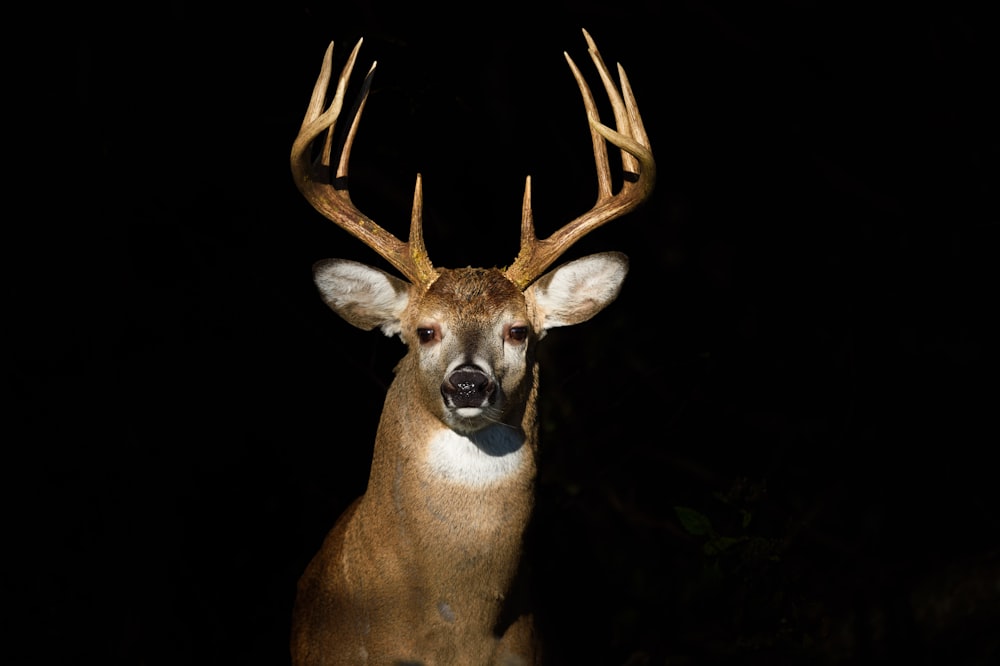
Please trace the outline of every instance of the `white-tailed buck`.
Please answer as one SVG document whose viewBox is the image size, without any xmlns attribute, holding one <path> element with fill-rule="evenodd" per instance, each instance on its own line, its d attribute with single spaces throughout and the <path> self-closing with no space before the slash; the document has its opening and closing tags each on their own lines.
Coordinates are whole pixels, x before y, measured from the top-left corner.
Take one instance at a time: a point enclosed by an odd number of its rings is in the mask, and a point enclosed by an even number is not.
<svg viewBox="0 0 1000 666">
<path fill-rule="evenodd" d="M 407 278 L 402 280 L 374 268 L 348 260 L 328 259 L 314 265 L 315 280 L 326 303 L 353 326 L 400 336 L 408 349 L 389 388 L 378 428 L 367 491 L 339 519 L 299 582 L 293 620 L 291 649 L 293 664 L 529 664 L 541 661 L 519 572 L 524 534 L 532 512 L 538 441 L 536 344 L 550 328 L 585 322 L 616 298 L 628 268 L 625 255 L 610 252 L 583 257 L 542 274 L 566 249 L 591 230 L 636 208 L 652 192 L 656 166 L 628 80 L 619 65 L 620 91 L 586 31 L 590 54 L 614 109 L 616 131 L 600 123 L 593 96 L 573 60 L 566 56 L 585 103 L 597 166 L 599 194 L 595 206 L 546 239 L 535 238 L 528 179 L 524 193 L 519 254 L 509 268 L 434 268 L 423 245 L 421 225 L 421 178 L 417 177 L 408 243 L 400 241 L 353 206 L 346 184 L 350 151 L 375 67 L 366 76 L 339 151 L 331 151 L 332 137 L 361 41 L 350 54 L 327 106 L 333 44 L 329 48 L 290 158 L 297 187 L 318 211 L 375 250 Z M 617 194 L 612 183 L 606 141 L 621 149 L 624 177 Z"/>
</svg>

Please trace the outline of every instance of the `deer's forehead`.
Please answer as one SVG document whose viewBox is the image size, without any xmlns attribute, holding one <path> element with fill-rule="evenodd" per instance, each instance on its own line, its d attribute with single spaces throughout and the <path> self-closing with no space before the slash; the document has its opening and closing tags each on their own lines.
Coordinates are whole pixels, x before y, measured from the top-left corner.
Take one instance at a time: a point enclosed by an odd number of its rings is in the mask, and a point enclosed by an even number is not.
<svg viewBox="0 0 1000 666">
<path fill-rule="evenodd" d="M 497 269 L 464 268 L 444 270 L 428 290 L 416 300 L 415 316 L 474 318 L 479 317 L 494 318 L 503 314 L 514 316 L 520 315 L 526 311 L 524 294 Z"/>
</svg>

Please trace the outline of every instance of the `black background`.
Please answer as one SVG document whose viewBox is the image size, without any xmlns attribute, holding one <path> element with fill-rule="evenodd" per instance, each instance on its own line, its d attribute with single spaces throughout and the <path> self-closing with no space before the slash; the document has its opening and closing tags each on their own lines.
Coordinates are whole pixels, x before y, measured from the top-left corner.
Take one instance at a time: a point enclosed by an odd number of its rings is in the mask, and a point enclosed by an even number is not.
<svg viewBox="0 0 1000 666">
<path fill-rule="evenodd" d="M 405 235 L 415 173 L 424 174 L 426 242 L 436 265 L 506 265 L 516 253 L 522 179 L 533 176 L 536 225 L 545 235 L 592 205 L 596 190 L 582 105 L 560 51 L 568 50 L 590 76 L 581 26 L 591 31 L 607 61 L 626 65 L 659 162 L 658 189 L 648 206 L 588 236 L 566 256 L 613 249 L 629 254 L 632 268 L 620 300 L 588 324 L 552 333 L 543 344 L 543 449 L 533 563 L 542 629 L 557 662 L 614 664 L 847 663 L 986 664 L 1000 650 L 1000 521 L 996 497 L 996 183 L 995 28 L 969 3 L 759 3 L 681 2 L 463 5 L 446 10 L 365 2 L 151 3 L 141 7 L 48 6 L 7 26 L 30 32 L 9 58 L 8 186 L 12 204 L 4 225 L 7 306 L 4 589 L 12 663 L 284 664 L 295 581 L 338 514 L 364 488 L 381 400 L 403 348 L 398 341 L 351 328 L 322 305 L 310 280 L 313 261 L 335 255 L 384 266 L 369 250 L 314 212 L 291 182 L 287 159 L 327 42 L 335 40 L 340 64 L 355 40 L 365 37 L 358 69 L 377 58 L 379 67 L 352 159 L 352 193 L 359 207 L 397 235 Z"/>
</svg>

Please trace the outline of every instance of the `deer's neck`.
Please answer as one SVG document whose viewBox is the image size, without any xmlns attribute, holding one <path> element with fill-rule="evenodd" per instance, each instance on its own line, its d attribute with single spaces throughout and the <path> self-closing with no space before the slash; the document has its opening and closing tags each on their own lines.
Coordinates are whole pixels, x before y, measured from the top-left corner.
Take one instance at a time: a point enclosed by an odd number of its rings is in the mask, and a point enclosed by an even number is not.
<svg viewBox="0 0 1000 666">
<path fill-rule="evenodd" d="M 389 527 L 381 537 L 388 540 L 428 588 L 474 587 L 487 595 L 505 595 L 520 561 L 524 531 L 530 518 L 533 505 L 537 429 L 536 420 L 537 373 L 532 373 L 526 388 L 508 412 L 510 422 L 497 424 L 468 436 L 449 429 L 414 398 L 415 389 L 398 379 L 390 387 L 379 428 L 369 486 L 358 511 Z"/>
</svg>

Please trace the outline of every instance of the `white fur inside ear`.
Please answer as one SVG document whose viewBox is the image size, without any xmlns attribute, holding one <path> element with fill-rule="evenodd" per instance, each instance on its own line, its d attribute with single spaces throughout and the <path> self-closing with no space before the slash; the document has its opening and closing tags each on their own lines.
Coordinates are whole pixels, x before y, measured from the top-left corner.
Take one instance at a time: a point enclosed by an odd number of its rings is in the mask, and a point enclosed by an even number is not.
<svg viewBox="0 0 1000 666">
<path fill-rule="evenodd" d="M 328 259 L 317 263 L 314 267 L 314 280 L 325 302 L 349 323 L 368 331 L 377 326 L 389 337 L 401 333 L 400 318 L 408 303 L 409 297 L 409 284 L 375 268 L 353 261 L 337 259 Z"/>
<path fill-rule="evenodd" d="M 529 288 L 533 295 L 539 311 L 543 318 L 542 330 L 581 323 L 594 316 L 617 298 L 628 269 L 628 260 L 622 253 L 608 252 L 588 256 L 560 266 L 541 278 Z"/>
</svg>

